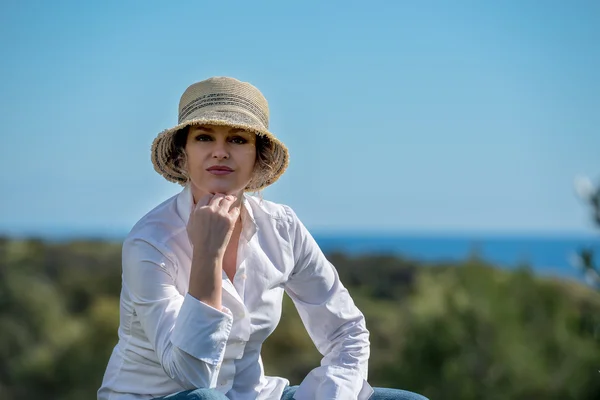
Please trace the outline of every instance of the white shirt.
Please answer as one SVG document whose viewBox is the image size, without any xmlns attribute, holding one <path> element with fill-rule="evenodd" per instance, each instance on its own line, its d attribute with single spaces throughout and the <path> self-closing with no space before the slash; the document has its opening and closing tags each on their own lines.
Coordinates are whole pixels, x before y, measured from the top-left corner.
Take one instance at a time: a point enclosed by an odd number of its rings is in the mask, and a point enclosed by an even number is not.
<svg viewBox="0 0 600 400">
<path fill-rule="evenodd" d="M 297 400 L 334 399 L 368 399 L 373 391 L 367 380 L 367 367 L 370 350 L 369 336 L 363 314 L 358 310 L 335 270 L 291 208 L 244 194 L 242 214 L 242 232 L 238 249 L 237 269 L 232 283 L 223 272 L 222 310 L 218 310 L 187 294 L 191 266 L 192 248 L 187 235 L 186 227 L 193 205 L 191 190 L 187 186 L 182 192 L 161 204 L 147 214 L 135 225 L 123 244 L 119 339 L 110 358 L 98 396 L 98 400 L 145 400 L 189 389 L 214 388 L 232 400 L 279 399 L 289 381 L 283 378 L 265 376 L 260 351 L 263 343 L 276 327 L 280 319 L 284 291 L 291 297 L 309 334 L 323 358 L 320 366 L 311 371 L 302 382 L 295 395 Z"/>
</svg>

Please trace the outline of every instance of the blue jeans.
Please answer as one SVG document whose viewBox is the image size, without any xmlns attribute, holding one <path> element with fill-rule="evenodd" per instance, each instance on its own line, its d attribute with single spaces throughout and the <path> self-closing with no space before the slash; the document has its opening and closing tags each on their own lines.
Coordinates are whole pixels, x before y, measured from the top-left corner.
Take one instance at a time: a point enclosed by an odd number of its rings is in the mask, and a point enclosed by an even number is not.
<svg viewBox="0 0 600 400">
<path fill-rule="evenodd" d="M 189 390 L 154 399 L 155 400 L 228 400 L 226 396 L 216 390 L 208 389 L 198 389 L 194 390 Z M 369 400 L 428 400 L 424 397 L 414 393 L 396 389 L 380 388 L 374 388 L 374 393 Z M 290 387 L 286 387 L 282 396 L 281 400 L 293 400 L 293 396 L 298 386 L 292 386 Z"/>
</svg>

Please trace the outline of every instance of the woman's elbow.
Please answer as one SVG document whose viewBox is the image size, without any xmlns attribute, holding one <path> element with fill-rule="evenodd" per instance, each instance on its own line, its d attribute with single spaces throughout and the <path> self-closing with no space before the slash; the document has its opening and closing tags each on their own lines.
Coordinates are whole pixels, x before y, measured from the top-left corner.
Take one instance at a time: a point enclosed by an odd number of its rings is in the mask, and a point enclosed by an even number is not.
<svg viewBox="0 0 600 400">
<path fill-rule="evenodd" d="M 163 369 L 168 376 L 175 381 L 185 389 L 211 388 L 215 388 L 218 374 L 218 370 L 217 366 L 197 359 L 186 353 L 174 346 L 172 346 L 169 350 L 164 352 L 161 362 Z"/>
</svg>

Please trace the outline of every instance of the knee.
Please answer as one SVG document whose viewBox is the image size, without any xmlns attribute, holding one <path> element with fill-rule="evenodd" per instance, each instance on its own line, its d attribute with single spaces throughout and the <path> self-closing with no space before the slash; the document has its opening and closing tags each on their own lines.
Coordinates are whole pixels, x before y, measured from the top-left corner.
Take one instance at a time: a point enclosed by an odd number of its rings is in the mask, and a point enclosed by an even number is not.
<svg viewBox="0 0 600 400">
<path fill-rule="evenodd" d="M 197 389 L 191 392 L 192 396 L 185 400 L 228 400 L 226 396 L 220 392 L 216 390 L 212 389 Z"/>
<path fill-rule="evenodd" d="M 226 396 L 220 392 L 216 390 L 212 389 L 201 388 L 182 392 L 169 396 L 164 397 L 164 400 L 228 400 Z"/>
<path fill-rule="evenodd" d="M 403 390 L 398 389 L 382 388 L 374 388 L 374 392 L 370 399 L 371 400 L 428 400 L 427 398 L 419 394 Z"/>
</svg>

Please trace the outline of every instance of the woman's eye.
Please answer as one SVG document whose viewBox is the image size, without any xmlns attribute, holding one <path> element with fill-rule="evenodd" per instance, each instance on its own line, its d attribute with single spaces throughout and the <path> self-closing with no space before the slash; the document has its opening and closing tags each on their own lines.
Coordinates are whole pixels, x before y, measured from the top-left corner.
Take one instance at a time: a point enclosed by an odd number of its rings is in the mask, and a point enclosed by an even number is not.
<svg viewBox="0 0 600 400">
<path fill-rule="evenodd" d="M 203 134 L 196 136 L 196 141 L 209 141 L 213 139 L 208 135 L 204 134 Z"/>
<path fill-rule="evenodd" d="M 242 137 L 238 136 L 237 137 L 233 137 L 231 140 L 232 143 L 239 144 L 243 144 L 247 143 L 247 140 Z"/>
</svg>

